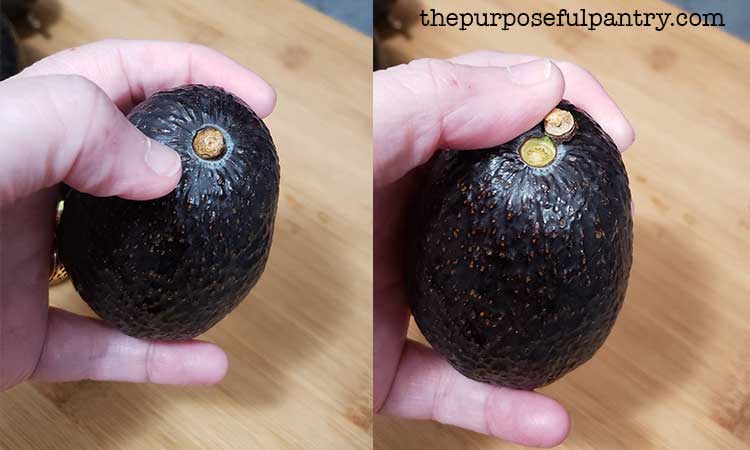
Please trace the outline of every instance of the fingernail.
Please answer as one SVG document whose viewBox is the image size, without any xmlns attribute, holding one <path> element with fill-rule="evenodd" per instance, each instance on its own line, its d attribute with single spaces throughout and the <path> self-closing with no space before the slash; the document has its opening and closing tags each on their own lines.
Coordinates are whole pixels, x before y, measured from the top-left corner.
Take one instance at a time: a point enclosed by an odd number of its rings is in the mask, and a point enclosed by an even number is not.
<svg viewBox="0 0 750 450">
<path fill-rule="evenodd" d="M 145 154 L 145 161 L 154 172 L 161 176 L 172 176 L 180 169 L 181 163 L 179 155 L 170 148 L 150 139 L 147 139 L 147 150 Z"/>
<path fill-rule="evenodd" d="M 516 65 L 506 66 L 509 75 L 509 78 L 513 84 L 520 86 L 528 86 L 540 83 L 548 79 L 551 73 L 551 61 L 548 59 L 540 59 Z"/>
</svg>

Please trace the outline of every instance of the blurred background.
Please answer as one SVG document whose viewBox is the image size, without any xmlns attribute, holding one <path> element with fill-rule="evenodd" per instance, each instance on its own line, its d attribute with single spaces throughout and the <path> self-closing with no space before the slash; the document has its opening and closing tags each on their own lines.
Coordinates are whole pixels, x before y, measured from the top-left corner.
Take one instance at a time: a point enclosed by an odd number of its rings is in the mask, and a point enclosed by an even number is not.
<svg viewBox="0 0 750 450">
<path fill-rule="evenodd" d="M 670 3 L 687 11 L 700 13 L 713 12 L 721 13 L 725 17 L 726 23 L 725 31 L 734 35 L 744 40 L 750 40 L 750 3 L 743 0 L 721 0 L 717 1 L 695 0 L 669 0 Z"/>
<path fill-rule="evenodd" d="M 750 40 L 750 3 L 745 0 L 723 0 L 717 1 L 695 0 L 669 0 L 670 3 L 687 11 L 700 13 L 707 12 L 719 12 L 725 17 L 726 23 L 725 31 L 745 40 Z M 372 11 L 368 10 L 373 2 L 360 0 L 301 0 L 307 4 L 328 15 L 366 34 L 372 34 Z M 381 0 L 374 3 L 388 3 Z"/>
<path fill-rule="evenodd" d="M 409 61 L 389 50 L 389 46 L 382 43 L 396 34 L 408 38 L 411 25 L 419 26 L 418 14 L 422 9 L 429 10 L 422 2 L 415 0 L 374 0 L 374 69 L 383 68 Z M 691 13 L 717 13 L 722 14 L 725 26 L 718 29 L 746 41 L 750 40 L 750 2 L 743 0 L 666 0 L 669 4 Z M 311 4 L 323 11 L 328 11 L 332 14 L 338 14 L 346 23 L 357 24 L 359 19 L 356 11 L 340 6 L 345 3 L 334 0 L 322 1 L 309 0 Z M 563 6 L 571 12 L 582 6 L 590 10 L 607 11 L 594 2 L 573 2 Z M 471 9 L 476 2 L 459 3 L 454 1 L 446 3 L 454 7 L 455 12 L 464 12 L 487 11 L 479 9 Z M 528 2 L 526 12 L 543 11 L 544 2 Z M 647 10 L 643 5 L 623 3 L 620 10 L 635 9 Z M 492 9 L 491 12 L 502 12 L 508 9 Z"/>
</svg>

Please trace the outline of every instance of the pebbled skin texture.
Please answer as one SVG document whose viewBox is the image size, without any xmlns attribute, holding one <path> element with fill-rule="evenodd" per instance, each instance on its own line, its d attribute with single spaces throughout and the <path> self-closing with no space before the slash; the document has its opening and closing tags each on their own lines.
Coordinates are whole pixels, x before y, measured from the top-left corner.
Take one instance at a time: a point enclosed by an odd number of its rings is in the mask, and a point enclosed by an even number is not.
<svg viewBox="0 0 750 450">
<path fill-rule="evenodd" d="M 0 80 L 3 80 L 18 73 L 18 57 L 17 42 L 12 24 L 5 16 L 4 14 L 0 14 Z"/>
<path fill-rule="evenodd" d="M 591 358 L 607 338 L 624 300 L 632 259 L 632 212 L 628 179 L 619 151 L 606 133 L 587 114 L 564 101 L 558 107 L 572 112 L 579 129 L 571 141 L 557 145 L 557 158 L 545 168 L 532 168 L 523 163 L 518 153 L 527 138 L 545 136 L 542 123 L 512 141 L 494 148 L 474 151 L 442 151 L 432 160 L 416 202 L 408 247 L 406 277 L 413 317 L 429 343 L 465 376 L 483 382 L 520 389 L 533 389 L 552 382 Z"/>
<path fill-rule="evenodd" d="M 268 130 L 260 118 L 242 101 L 219 88 L 189 85 L 155 94 L 134 109 L 127 118 L 142 132 L 177 151 L 182 157 L 183 172 L 180 182 L 174 191 L 159 199 L 148 201 L 131 201 L 116 197 L 98 198 L 72 190 L 67 195 L 59 229 L 61 258 L 79 294 L 104 321 L 131 336 L 164 340 L 187 339 L 203 333 L 236 307 L 256 283 L 264 269 L 270 250 L 278 198 L 280 171 L 276 150 Z M 199 158 L 192 149 L 193 134 L 207 124 L 223 130 L 228 149 L 220 159 L 209 161 Z"/>
</svg>

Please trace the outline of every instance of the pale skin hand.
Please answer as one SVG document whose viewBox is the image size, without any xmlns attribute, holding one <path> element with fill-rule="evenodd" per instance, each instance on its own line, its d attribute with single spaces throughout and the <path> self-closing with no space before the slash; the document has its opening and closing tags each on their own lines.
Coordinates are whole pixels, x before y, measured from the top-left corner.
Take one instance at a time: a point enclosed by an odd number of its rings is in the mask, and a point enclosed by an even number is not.
<svg viewBox="0 0 750 450">
<path fill-rule="evenodd" d="M 563 441 L 570 429 L 570 419 L 564 408 L 555 401 L 538 393 L 496 387 L 466 379 L 429 348 L 406 338 L 409 312 L 403 278 L 402 253 L 407 208 L 419 180 L 419 168 L 440 148 L 463 150 L 494 146 L 510 140 L 538 123 L 563 97 L 585 110 L 610 134 L 620 150 L 626 149 L 634 140 L 634 131 L 619 109 L 591 74 L 568 62 L 550 62 L 533 56 L 488 52 L 477 52 L 446 60 L 419 60 L 374 74 L 374 223 L 375 229 L 374 298 L 374 405 L 377 412 L 409 418 L 430 419 L 484 433 L 528 446 L 551 447 Z"/>
<path fill-rule="evenodd" d="M 181 164 L 177 153 L 140 133 L 124 116 L 133 106 L 157 91 L 193 82 L 220 86 L 244 99 L 262 118 L 272 113 L 276 98 L 273 88 L 261 78 L 222 54 L 201 46 L 180 43 L 112 40 L 69 49 L 41 60 L 18 75 L 0 83 L 0 135 L 3 149 L 0 153 L 0 391 L 27 380 L 58 381 L 93 379 L 185 385 L 212 384 L 222 379 L 227 369 L 227 356 L 218 346 L 198 340 L 166 343 L 131 338 L 98 322 L 48 306 L 48 275 L 58 186 L 62 181 L 80 191 L 99 196 L 117 196 L 137 200 L 157 198 L 170 192 L 180 180 Z"/>
</svg>

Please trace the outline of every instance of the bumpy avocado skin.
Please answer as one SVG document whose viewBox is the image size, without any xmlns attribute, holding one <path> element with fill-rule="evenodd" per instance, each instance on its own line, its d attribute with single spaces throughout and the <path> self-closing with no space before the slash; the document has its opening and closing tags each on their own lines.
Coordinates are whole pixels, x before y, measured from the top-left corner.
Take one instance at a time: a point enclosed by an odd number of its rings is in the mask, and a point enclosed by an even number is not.
<svg viewBox="0 0 750 450">
<path fill-rule="evenodd" d="M 416 201 L 407 256 L 406 277 L 414 319 L 430 344 L 464 375 L 475 380 L 520 389 L 533 389 L 550 383 L 591 358 L 608 336 L 623 302 L 632 262 L 633 227 L 629 183 L 620 154 L 610 137 L 586 113 L 563 101 L 558 107 L 572 112 L 579 128 L 573 140 L 558 145 L 558 156 L 545 168 L 530 168 L 519 157 L 519 148 L 528 138 L 545 136 L 542 123 L 512 141 L 494 148 L 474 151 L 443 151 L 433 159 Z"/>
<path fill-rule="evenodd" d="M 142 132 L 177 151 L 182 159 L 182 177 L 175 191 L 153 201 L 131 201 L 117 197 L 99 198 L 72 190 L 67 195 L 59 230 L 61 258 L 79 294 L 103 320 L 131 336 L 164 340 L 187 339 L 203 333 L 236 307 L 256 283 L 264 269 L 270 250 L 278 199 L 280 172 L 277 154 L 269 131 L 259 117 L 239 99 L 219 88 L 190 85 L 153 95 L 134 109 L 127 118 Z M 221 129 L 227 142 L 227 151 L 218 160 L 203 160 L 194 153 L 192 143 L 195 132 L 207 125 Z"/>
<path fill-rule="evenodd" d="M 17 42 L 12 24 L 3 14 L 0 14 L 0 81 L 14 75 L 18 72 L 18 55 Z"/>
</svg>

